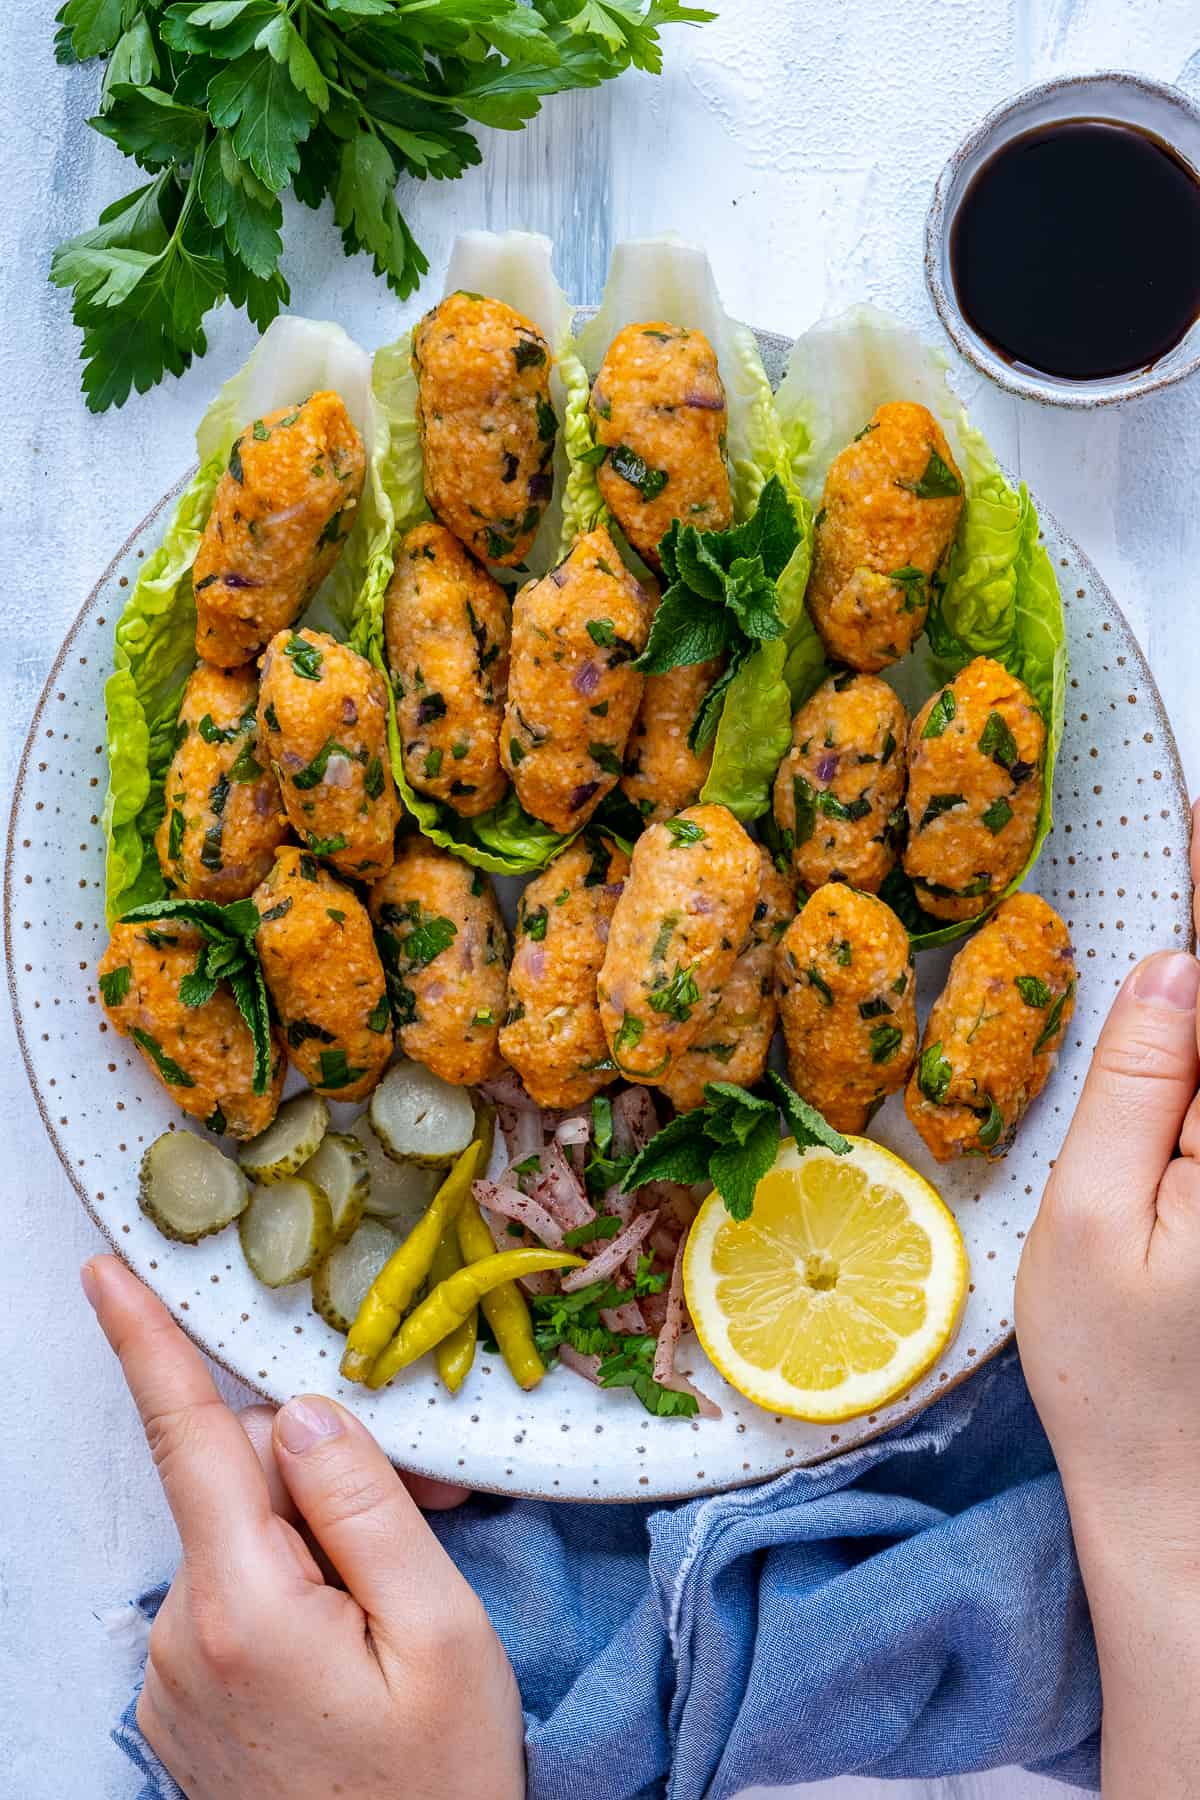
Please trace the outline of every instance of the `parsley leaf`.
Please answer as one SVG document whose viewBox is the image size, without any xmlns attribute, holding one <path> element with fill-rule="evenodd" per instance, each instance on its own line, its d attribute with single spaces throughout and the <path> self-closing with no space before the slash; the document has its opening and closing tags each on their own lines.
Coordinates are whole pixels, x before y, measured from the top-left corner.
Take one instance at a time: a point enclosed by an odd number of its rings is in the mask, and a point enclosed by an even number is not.
<svg viewBox="0 0 1200 1800">
<path fill-rule="evenodd" d="M 272 0 L 65 0 L 56 17 L 55 52 L 62 64 L 106 57 L 98 113 L 89 123 L 154 177 L 103 213 L 98 225 L 58 247 L 50 279 L 73 290 L 73 316 L 83 333 L 84 387 L 89 406 L 98 412 L 185 370 L 206 348 L 205 315 L 226 296 L 262 329 L 290 298 L 281 269 L 284 191 L 314 209 L 329 197 L 347 255 L 364 253 L 400 299 L 412 293 L 429 266 L 397 203 L 399 178 L 452 180 L 483 159 L 467 121 L 513 129 L 538 113 L 544 97 L 613 79 L 631 66 L 656 74 L 662 67 L 661 27 L 705 22 L 713 13 L 673 0 L 497 0 L 312 0 L 286 7 Z M 519 351 L 518 366 L 546 353 L 531 343 Z M 538 413 L 541 437 L 552 441 L 556 423 Z"/>
</svg>

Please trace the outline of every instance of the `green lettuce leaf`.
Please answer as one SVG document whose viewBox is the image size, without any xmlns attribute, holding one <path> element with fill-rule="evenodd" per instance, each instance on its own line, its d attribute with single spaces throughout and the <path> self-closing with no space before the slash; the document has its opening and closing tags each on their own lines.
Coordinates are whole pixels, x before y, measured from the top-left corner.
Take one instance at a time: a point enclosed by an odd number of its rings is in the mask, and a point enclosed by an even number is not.
<svg viewBox="0 0 1200 1800">
<path fill-rule="evenodd" d="M 353 610 L 355 593 L 370 573 L 378 579 L 380 548 L 391 538 L 380 512 L 381 481 L 374 464 L 387 451 L 387 423 L 379 420 L 372 393 L 370 359 L 338 326 L 295 317 L 279 317 L 272 323 L 241 370 L 224 384 L 195 434 L 201 467 L 178 500 L 162 543 L 146 561 L 116 625 L 113 670 L 105 686 L 109 783 L 103 812 L 107 843 L 106 910 L 110 922 L 132 907 L 158 900 L 166 891 L 152 841 L 163 811 L 163 784 L 174 751 L 176 718 L 183 687 L 194 665 L 195 610 L 191 570 L 233 442 L 246 422 L 326 387 L 339 391 L 367 449 L 370 466 L 363 500 L 343 557 L 315 601 L 345 628 Z"/>
<path fill-rule="evenodd" d="M 753 332 L 725 312 L 707 254 L 672 235 L 620 243 L 614 251 L 602 304 L 574 338 L 565 336 L 559 347 L 559 363 L 567 393 L 564 437 L 568 463 L 560 554 L 565 554 L 578 534 L 609 522 L 596 479 L 593 436 L 586 412 L 591 374 L 599 368 L 612 337 L 628 323 L 659 317 L 706 334 L 716 354 L 728 401 L 727 447 L 735 523 L 752 517 L 765 482 L 777 474 L 795 511 L 802 541 L 777 584 L 785 637 L 760 647 L 738 672 L 727 690 L 714 744 L 711 768 L 701 798 L 728 806 L 741 819 L 750 821 L 768 809 L 771 782 L 789 741 L 792 710 L 816 687 L 825 669 L 822 647 L 803 602 L 812 555 L 812 510 L 795 480 L 791 458 Z"/>
<path fill-rule="evenodd" d="M 430 514 L 423 492 L 423 465 L 417 423 L 417 384 L 411 368 L 412 331 L 376 353 L 372 373 L 373 400 L 383 442 L 374 464 L 379 494 L 372 501 L 376 525 L 364 577 L 358 589 L 351 642 L 384 673 L 389 695 L 389 747 L 394 777 L 403 806 L 429 840 L 492 874 L 521 875 L 539 871 L 569 840 L 525 813 L 512 792 L 491 812 L 469 821 L 413 789 L 406 776 L 384 646 L 384 609 L 397 537 Z M 552 273 L 550 240 L 533 233 L 465 232 L 456 241 L 447 272 L 445 293 L 465 290 L 501 298 L 538 324 L 552 345 L 562 340 L 572 309 Z M 561 521 L 561 503 L 552 500 L 529 555 L 529 569 L 543 571 L 555 564 Z M 556 446 L 556 495 L 566 481 L 566 460 L 561 445 Z M 552 395 L 563 404 L 556 373 L 552 377 Z"/>
<path fill-rule="evenodd" d="M 971 425 L 948 380 L 946 361 L 896 320 L 873 308 L 861 307 L 819 325 L 798 340 L 775 398 L 796 481 L 811 501 L 819 500 L 829 464 L 882 403 L 907 399 L 922 402 L 941 420 L 964 478 L 965 506 L 942 589 L 933 591 L 925 650 L 889 671 L 889 677 L 914 712 L 934 686 L 948 680 L 978 654 L 993 657 L 1026 682 L 1046 724 L 1047 739 L 1037 833 L 1025 866 L 1004 892 L 1016 892 L 1031 871 L 1052 824 L 1052 781 L 1063 728 L 1067 667 L 1065 621 L 1052 560 L 1038 540 L 1038 519 L 1026 488 L 1011 486 L 982 434 Z M 902 869 L 895 869 L 882 890 L 920 949 L 951 942 L 977 926 L 979 919 L 947 923 L 923 912 Z"/>
<path fill-rule="evenodd" d="M 163 541 L 144 564 L 115 629 L 114 668 L 105 685 L 106 728 L 109 777 L 102 818 L 108 849 L 106 865 L 106 912 L 110 923 L 128 909 L 160 897 L 166 893 L 152 839 L 164 812 L 163 786 L 175 745 L 175 725 L 183 686 L 194 664 L 195 609 L 190 573 L 224 464 L 220 457 L 211 457 L 196 473 L 176 504 Z"/>
</svg>

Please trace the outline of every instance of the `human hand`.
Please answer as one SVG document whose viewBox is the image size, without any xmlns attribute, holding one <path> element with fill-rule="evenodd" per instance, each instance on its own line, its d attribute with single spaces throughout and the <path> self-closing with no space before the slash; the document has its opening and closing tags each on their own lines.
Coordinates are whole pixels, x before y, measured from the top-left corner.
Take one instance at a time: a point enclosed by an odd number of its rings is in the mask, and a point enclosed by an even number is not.
<svg viewBox="0 0 1200 1800">
<path fill-rule="evenodd" d="M 400 1479 L 365 1428 L 329 1398 L 310 1396 L 291 1401 L 275 1415 L 268 1457 L 260 1413 L 244 1428 L 221 1400 L 202 1359 L 156 1299 L 112 1256 L 85 1264 L 84 1287 L 134 1396 L 181 1541 L 182 1563 L 153 1626 L 137 1723 L 190 1800 L 254 1794 L 257 1800 L 382 1800 L 401 1795 L 417 1800 L 514 1800 L 525 1793 L 520 1700 L 510 1666 L 481 1605 L 434 1538 Z M 328 1583 L 293 1519 L 301 1521 L 345 1588 Z"/>
<path fill-rule="evenodd" d="M 1105 1698 L 1104 1767 L 1106 1796 L 1194 1796 L 1194 1769 L 1200 1766 L 1200 1732 L 1191 1700 L 1200 1674 L 1200 1111 L 1197 1024 L 1200 965 L 1190 954 L 1167 952 L 1148 958 L 1133 971 L 1113 1003 L 1073 1120 L 1022 1256 L 1016 1299 L 1017 1332 L 1029 1387 L 1059 1463 L 1096 1632 Z M 1193 877 L 1200 876 L 1199 809 L 1194 817 Z"/>
</svg>

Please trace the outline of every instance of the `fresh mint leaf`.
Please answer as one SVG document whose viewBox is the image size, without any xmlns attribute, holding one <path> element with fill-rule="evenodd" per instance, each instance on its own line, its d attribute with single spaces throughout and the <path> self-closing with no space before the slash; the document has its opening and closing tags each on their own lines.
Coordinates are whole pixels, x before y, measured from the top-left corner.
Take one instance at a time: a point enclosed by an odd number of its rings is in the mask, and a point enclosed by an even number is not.
<svg viewBox="0 0 1200 1800">
<path fill-rule="evenodd" d="M 838 1155 L 848 1154 L 850 1149 L 849 1141 L 830 1126 L 819 1111 L 801 1098 L 776 1072 L 768 1070 L 765 1079 L 775 1096 L 799 1148 L 823 1147 Z"/>
</svg>

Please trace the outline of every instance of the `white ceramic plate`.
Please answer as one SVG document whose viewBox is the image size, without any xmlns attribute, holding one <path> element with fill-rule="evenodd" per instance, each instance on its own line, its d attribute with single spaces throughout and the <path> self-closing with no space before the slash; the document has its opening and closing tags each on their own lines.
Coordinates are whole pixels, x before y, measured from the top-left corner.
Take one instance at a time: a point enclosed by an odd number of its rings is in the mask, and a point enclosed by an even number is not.
<svg viewBox="0 0 1200 1800">
<path fill-rule="evenodd" d="M 106 779 L 102 682 L 111 664 L 112 629 L 141 560 L 157 544 L 178 488 L 163 500 L 115 559 L 72 626 L 39 701 L 19 772 L 5 867 L 5 929 L 9 980 L 20 1043 L 41 1116 L 77 1194 L 114 1246 L 208 1354 L 272 1401 L 306 1390 L 332 1393 L 362 1417 L 397 1464 L 422 1473 L 505 1493 L 594 1500 L 641 1500 L 695 1494 L 749 1483 L 842 1453 L 918 1411 L 997 1352 L 1011 1337 L 1013 1288 L 1019 1254 L 1072 1110 L 1101 1021 L 1130 964 L 1153 949 L 1190 944 L 1187 796 L 1175 744 L 1153 678 L 1121 612 L 1086 558 L 1043 513 L 1044 536 L 1064 591 L 1071 663 L 1065 734 L 1055 785 L 1056 824 L 1031 882 L 1066 917 L 1081 971 L 1078 1004 L 1058 1068 L 1003 1164 L 934 1165 L 894 1097 L 875 1119 L 874 1134 L 935 1181 L 964 1232 L 974 1280 L 960 1333 L 932 1373 L 890 1410 L 830 1429 L 763 1413 L 724 1384 L 690 1338 L 680 1362 L 724 1408 L 718 1423 L 651 1419 L 628 1391 L 602 1393 L 566 1370 L 557 1370 L 530 1396 L 518 1391 L 498 1358 L 484 1354 L 455 1398 L 422 1368 L 378 1395 L 342 1383 L 337 1372 L 343 1340 L 311 1312 L 308 1284 L 270 1292 L 253 1281 L 232 1230 L 193 1247 L 165 1241 L 137 1208 L 137 1170 L 144 1147 L 181 1116 L 138 1055 L 103 1019 L 92 972 L 104 947 L 102 802 Z M 941 986 L 951 950 L 919 958 L 921 1018 Z M 769 373 L 779 373 L 787 342 L 760 335 Z"/>
</svg>

